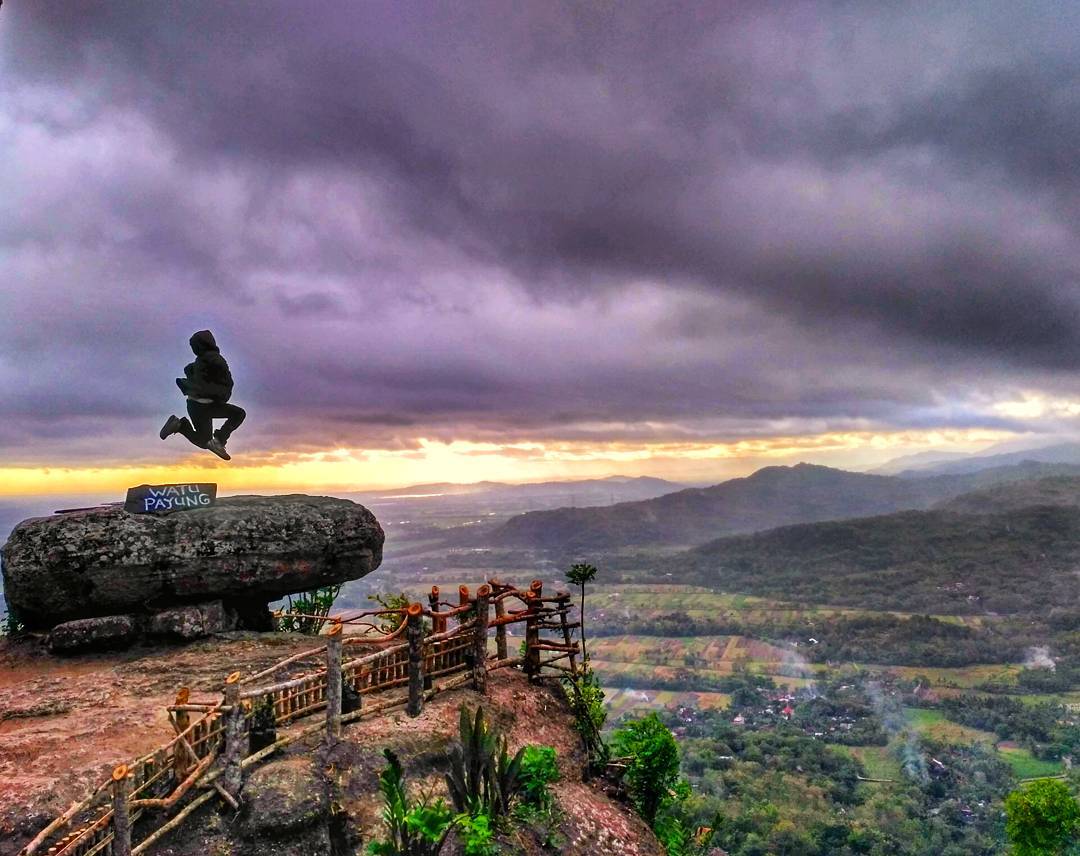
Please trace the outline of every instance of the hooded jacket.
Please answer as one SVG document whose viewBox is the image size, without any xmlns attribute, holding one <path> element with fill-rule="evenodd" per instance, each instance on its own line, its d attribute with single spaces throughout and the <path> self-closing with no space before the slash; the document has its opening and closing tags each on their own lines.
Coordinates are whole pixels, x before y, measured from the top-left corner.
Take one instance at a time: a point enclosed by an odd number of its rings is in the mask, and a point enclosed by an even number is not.
<svg viewBox="0 0 1080 856">
<path fill-rule="evenodd" d="M 192 335 L 189 342 L 197 360 L 185 367 L 185 373 L 187 380 L 185 391 L 188 395 L 196 399 L 210 399 L 216 402 L 227 402 L 231 395 L 233 386 L 233 380 L 227 363 L 220 353 L 212 333 L 208 330 L 201 330 Z"/>
</svg>

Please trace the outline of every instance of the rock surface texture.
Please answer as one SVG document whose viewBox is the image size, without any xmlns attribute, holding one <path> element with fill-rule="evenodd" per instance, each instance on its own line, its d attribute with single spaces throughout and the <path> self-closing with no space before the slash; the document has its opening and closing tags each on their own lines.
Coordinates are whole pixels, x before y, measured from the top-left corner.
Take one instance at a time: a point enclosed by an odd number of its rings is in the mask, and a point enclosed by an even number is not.
<svg viewBox="0 0 1080 856">
<path fill-rule="evenodd" d="M 288 594 L 363 577 L 381 564 L 384 532 L 370 511 L 352 501 L 334 498 L 294 495 L 269 497 L 241 496 L 221 499 L 213 507 L 175 512 L 167 515 L 131 514 L 113 506 L 30 519 L 18 524 L 0 553 L 5 595 L 13 613 L 32 631 L 79 619 L 132 614 L 147 616 L 181 606 L 218 601 L 245 626 L 264 630 L 267 603 Z M 158 632 L 186 637 L 184 628 L 200 622 L 175 617 L 149 623 Z"/>
<path fill-rule="evenodd" d="M 243 831 L 250 835 L 274 838 L 287 836 L 314 825 L 329 813 L 329 802 L 320 771 L 316 770 L 312 758 L 294 757 L 269 763 L 251 774 L 243 787 Z"/>
</svg>

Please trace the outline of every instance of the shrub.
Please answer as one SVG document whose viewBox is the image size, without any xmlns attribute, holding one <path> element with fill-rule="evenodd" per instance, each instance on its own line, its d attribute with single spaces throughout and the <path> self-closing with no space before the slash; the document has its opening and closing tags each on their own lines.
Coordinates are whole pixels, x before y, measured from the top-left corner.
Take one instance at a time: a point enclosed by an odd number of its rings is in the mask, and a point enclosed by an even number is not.
<svg viewBox="0 0 1080 856">
<path fill-rule="evenodd" d="M 611 739 L 611 751 L 627 763 L 624 781 L 636 810 L 650 826 L 654 826 L 659 810 L 669 801 L 679 780 L 680 763 L 679 748 L 672 733 L 653 712 L 642 719 L 629 722 L 614 732 Z"/>
<path fill-rule="evenodd" d="M 574 719 L 574 727 L 581 737 L 592 763 L 605 763 L 609 753 L 601 735 L 601 730 L 606 719 L 607 713 L 604 703 L 604 693 L 598 679 L 586 660 L 582 666 L 577 677 L 567 676 L 563 679 L 565 687 L 570 690 L 568 700 Z"/>
<path fill-rule="evenodd" d="M 367 599 L 375 602 L 380 608 L 387 610 L 402 610 L 407 608 L 412 602 L 409 596 L 404 592 L 392 593 L 368 595 Z M 397 629 L 401 622 L 400 616 L 394 615 L 379 616 L 379 627 L 382 632 L 389 633 Z"/>
<path fill-rule="evenodd" d="M 548 785 L 558 780 L 559 776 L 556 751 L 552 746 L 528 746 L 523 751 L 520 773 L 522 798 L 524 802 L 541 810 L 551 810 L 551 796 Z"/>
<path fill-rule="evenodd" d="M 341 589 L 341 584 L 319 588 L 293 596 L 289 595 L 286 599 L 285 613 L 300 613 L 307 617 L 284 615 L 278 617 L 278 630 L 285 632 L 295 632 L 307 635 L 319 635 Z"/>
<path fill-rule="evenodd" d="M 481 813 L 474 816 L 467 814 L 461 814 L 456 817 L 454 822 L 458 826 L 465 856 L 492 856 L 497 850 L 494 840 L 494 834 L 491 819 L 487 814 Z"/>
<path fill-rule="evenodd" d="M 455 820 L 452 812 L 441 799 L 431 802 L 425 797 L 415 802 L 410 801 L 406 792 L 401 764 L 395 753 L 387 749 L 383 751 L 389 766 L 379 775 L 380 789 L 384 798 L 383 818 L 390 833 L 389 840 L 368 843 L 368 852 L 374 856 L 437 856 Z"/>
<path fill-rule="evenodd" d="M 1007 816 L 1006 831 L 1014 853 L 1018 856 L 1053 856 L 1066 853 L 1070 844 L 1075 842 L 1080 834 L 1080 806 L 1072 796 L 1067 785 L 1060 781 L 1052 780 L 1038 780 L 1025 787 L 1012 792 L 1005 798 L 1005 807 Z"/>
</svg>

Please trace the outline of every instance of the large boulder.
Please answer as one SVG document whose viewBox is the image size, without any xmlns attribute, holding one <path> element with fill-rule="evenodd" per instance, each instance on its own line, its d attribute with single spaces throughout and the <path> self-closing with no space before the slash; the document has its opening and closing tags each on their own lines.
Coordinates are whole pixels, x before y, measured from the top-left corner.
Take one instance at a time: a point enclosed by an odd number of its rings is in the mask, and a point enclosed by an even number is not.
<svg viewBox="0 0 1080 856">
<path fill-rule="evenodd" d="M 267 603 L 284 595 L 360 578 L 374 570 L 381 562 L 384 533 L 375 517 L 364 507 L 348 500 L 300 495 L 268 497 L 242 496 L 220 499 L 215 506 L 160 515 L 127 513 L 118 505 L 29 519 L 16 526 L 0 554 L 5 596 L 12 612 L 30 629 L 45 629 L 70 620 L 118 614 L 151 614 L 183 605 L 218 600 L 246 626 L 262 630 Z"/>
<path fill-rule="evenodd" d="M 296 757 L 271 762 L 252 773 L 244 785 L 242 797 L 244 804 L 243 829 L 249 835 L 267 837 L 284 837 L 296 833 L 325 819 L 329 811 L 327 787 L 313 761 L 307 758 Z"/>
</svg>

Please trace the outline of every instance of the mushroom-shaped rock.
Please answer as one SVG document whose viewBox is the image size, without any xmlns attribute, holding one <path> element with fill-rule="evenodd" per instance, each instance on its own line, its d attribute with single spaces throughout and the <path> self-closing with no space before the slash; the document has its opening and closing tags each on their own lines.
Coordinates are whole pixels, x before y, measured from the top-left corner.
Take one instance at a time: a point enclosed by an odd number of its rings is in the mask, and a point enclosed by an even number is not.
<svg viewBox="0 0 1080 856">
<path fill-rule="evenodd" d="M 256 627 L 266 614 L 266 603 L 288 594 L 360 578 L 380 566 L 384 532 L 371 512 L 357 503 L 337 498 L 292 495 L 284 496 L 240 496 L 220 499 L 214 506 L 161 515 L 128 513 L 116 505 L 25 520 L 16 527 L 0 553 L 5 596 L 13 613 L 30 629 L 45 629 L 73 619 L 132 613 L 154 613 L 180 605 L 220 600 L 248 626 Z"/>
</svg>

